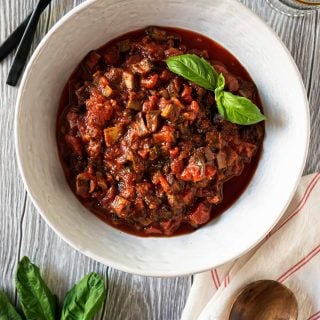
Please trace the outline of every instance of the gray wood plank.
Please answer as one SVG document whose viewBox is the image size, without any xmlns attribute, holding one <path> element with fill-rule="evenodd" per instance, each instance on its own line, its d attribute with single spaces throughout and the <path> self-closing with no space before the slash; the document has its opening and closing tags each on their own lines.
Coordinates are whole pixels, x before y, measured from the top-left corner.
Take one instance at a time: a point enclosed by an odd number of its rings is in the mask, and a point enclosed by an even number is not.
<svg viewBox="0 0 320 320">
<path fill-rule="evenodd" d="M 320 85 L 319 87 L 320 79 L 320 11 L 318 11 L 315 23 L 316 27 L 315 36 L 315 44 L 313 49 L 312 68 L 309 75 L 310 81 L 310 85 L 308 93 L 310 105 L 311 121 L 311 135 L 310 140 L 309 153 L 306 165 L 305 172 L 309 173 L 314 172 L 320 170 Z"/>
<path fill-rule="evenodd" d="M 12 281 L 16 263 L 23 255 L 27 255 L 42 268 L 45 278 L 53 292 L 57 294 L 61 302 L 66 291 L 86 273 L 94 270 L 102 274 L 108 283 L 108 294 L 105 308 L 97 318 L 104 319 L 147 319 L 172 320 L 179 319 L 190 288 L 191 278 L 187 277 L 167 279 L 141 277 L 110 269 L 88 258 L 74 250 L 57 237 L 40 217 L 27 197 L 20 179 L 15 161 L 13 139 L 13 122 L 14 106 L 17 90 L 4 85 L 12 58 L 12 54 L 0 67 L 0 171 L 1 177 L 0 204 L 0 286 L 14 299 L 15 293 Z M 319 134 L 320 116 L 318 111 L 320 100 L 319 80 L 320 74 L 320 24 L 320 12 L 301 18 L 291 18 L 277 13 L 263 0 L 240 0 L 258 14 L 277 32 L 291 52 L 300 70 L 307 89 L 310 100 L 312 127 L 310 150 L 305 172 L 311 172 L 320 168 Z M 0 42 L 4 40 L 11 31 L 34 5 L 37 0 L 1 0 L 0 7 Z M 83 0 L 55 0 L 43 16 L 36 37 L 34 47 L 50 27 L 68 11 Z"/>
<path fill-rule="evenodd" d="M 12 55 L 0 65 L 0 135 L 1 139 L 0 146 L 0 175 L 1 179 L 0 196 L 0 285 L 9 295 L 12 301 L 15 301 L 15 291 L 12 282 L 16 264 L 18 260 L 21 240 L 21 220 L 23 216 L 26 200 L 26 193 L 19 175 L 16 163 L 15 156 L 13 136 L 13 129 L 14 107 L 17 91 L 17 89 L 6 86 L 5 81 L 13 55 Z M 9 0 L 1 0 L 0 9 L 0 42 L 2 42 L 19 22 L 23 20 L 26 10 L 29 11 L 33 5 L 31 1 L 27 1 L 13 2 Z"/>
<path fill-rule="evenodd" d="M 302 17 L 292 17 L 280 14 L 274 10 L 266 3 L 262 4 L 262 1 L 242 0 L 241 1 L 265 20 L 276 32 L 290 51 L 299 69 L 306 87 L 310 105 L 311 125 L 311 132 L 309 153 L 304 171 L 304 174 L 315 172 L 320 170 L 320 163 L 319 159 L 320 153 L 320 142 L 319 138 L 320 118 L 319 108 L 320 96 L 319 82 L 320 80 L 320 42 L 319 38 L 320 32 L 320 12 L 315 11 Z"/>
</svg>

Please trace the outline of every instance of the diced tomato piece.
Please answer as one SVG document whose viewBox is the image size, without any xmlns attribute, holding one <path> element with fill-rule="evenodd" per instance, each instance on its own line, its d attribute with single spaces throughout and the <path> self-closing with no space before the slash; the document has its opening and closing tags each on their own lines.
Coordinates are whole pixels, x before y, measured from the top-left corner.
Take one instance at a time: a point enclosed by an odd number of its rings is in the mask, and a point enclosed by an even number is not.
<svg viewBox="0 0 320 320">
<path fill-rule="evenodd" d="M 196 114 L 198 114 L 200 110 L 200 108 L 198 102 L 193 100 L 190 105 L 190 109 Z"/>
<path fill-rule="evenodd" d="M 155 173 L 152 178 L 152 182 L 156 185 L 160 184 L 163 190 L 166 192 L 169 190 L 169 184 L 168 182 L 161 172 L 159 172 L 159 171 Z"/>
<path fill-rule="evenodd" d="M 160 222 L 161 227 L 163 228 L 163 232 L 166 236 L 170 236 L 171 235 L 178 229 L 181 224 L 182 219 L 183 218 L 180 217 L 176 218 L 165 221 Z"/>
<path fill-rule="evenodd" d="M 182 99 L 186 102 L 189 103 L 191 103 L 193 99 L 192 96 L 192 88 L 189 86 L 185 86 L 181 94 Z"/>
<path fill-rule="evenodd" d="M 147 234 L 162 234 L 162 230 L 161 232 L 160 228 L 157 228 L 153 226 L 149 226 L 149 227 L 144 228 L 144 232 Z"/>
<path fill-rule="evenodd" d="M 185 181 L 189 181 L 198 182 L 204 179 L 205 179 L 205 168 L 206 166 L 202 157 L 200 156 L 192 156 L 189 160 L 188 166 L 185 168 L 181 175 L 181 179 Z"/>
<path fill-rule="evenodd" d="M 149 152 L 149 150 L 145 149 L 140 149 L 139 151 L 138 149 L 138 153 L 143 159 L 147 159 Z"/>
<path fill-rule="evenodd" d="M 175 129 L 169 126 L 164 125 L 162 128 L 158 133 L 153 134 L 153 139 L 156 143 L 163 142 L 173 142 L 175 141 L 175 137 L 174 135 Z"/>
<path fill-rule="evenodd" d="M 174 159 L 171 164 L 171 169 L 174 174 L 179 176 L 183 171 L 183 161 L 179 159 Z"/>
<path fill-rule="evenodd" d="M 152 187 L 151 183 L 147 182 L 136 183 L 136 191 L 139 197 L 145 197 L 148 193 L 152 192 Z"/>
<path fill-rule="evenodd" d="M 179 152 L 179 148 L 177 147 L 174 148 L 169 150 L 170 157 L 173 158 L 177 157 L 177 156 Z"/>
<path fill-rule="evenodd" d="M 158 74 L 155 74 L 145 79 L 141 79 L 141 85 L 142 87 L 147 89 L 151 89 L 155 87 L 158 81 Z"/>
<path fill-rule="evenodd" d="M 215 175 L 217 171 L 218 170 L 214 167 L 210 165 L 206 165 L 205 171 L 205 175 L 208 180 L 211 180 Z"/>
<path fill-rule="evenodd" d="M 149 101 L 145 101 L 143 104 L 142 109 L 143 112 L 146 112 L 152 110 L 156 110 L 157 108 L 158 98 L 155 96 L 151 96 L 150 98 L 149 96 Z"/>
<path fill-rule="evenodd" d="M 189 111 L 191 112 L 185 112 L 184 111 L 183 116 L 185 120 L 193 121 L 195 120 L 197 116 L 195 112 Z"/>
<path fill-rule="evenodd" d="M 65 140 L 67 144 L 71 147 L 73 151 L 76 155 L 81 156 L 83 153 L 83 146 L 82 146 L 80 138 L 76 137 L 66 134 L 65 136 Z"/>
<path fill-rule="evenodd" d="M 181 109 L 184 109 L 185 107 L 178 98 L 174 97 L 172 97 L 171 100 L 175 106 Z"/>
<path fill-rule="evenodd" d="M 171 79 L 172 78 L 172 74 L 167 70 L 163 70 L 160 75 L 160 79 L 163 81 L 167 81 Z"/>
<path fill-rule="evenodd" d="M 101 149 L 101 141 L 99 140 L 90 140 L 89 143 L 86 148 L 87 152 L 90 157 L 95 158 L 99 156 Z"/>
<path fill-rule="evenodd" d="M 209 221 L 210 217 L 210 215 L 211 207 L 209 207 L 202 203 L 200 203 L 192 213 L 188 216 L 188 220 L 190 224 L 194 227 L 198 227 L 200 225 L 204 224 Z"/>
<path fill-rule="evenodd" d="M 194 197 L 195 193 L 193 190 L 188 190 L 187 192 L 186 190 L 183 196 L 183 201 L 186 205 L 187 204 L 191 203 Z"/>
</svg>

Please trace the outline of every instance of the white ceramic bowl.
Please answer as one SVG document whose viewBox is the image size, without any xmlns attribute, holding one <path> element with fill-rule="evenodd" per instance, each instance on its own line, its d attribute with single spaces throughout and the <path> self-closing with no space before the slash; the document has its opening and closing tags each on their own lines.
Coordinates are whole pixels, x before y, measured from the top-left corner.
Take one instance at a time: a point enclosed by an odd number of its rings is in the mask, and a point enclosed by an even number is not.
<svg viewBox="0 0 320 320">
<path fill-rule="evenodd" d="M 87 256 L 118 269 L 132 273 L 156 276 L 174 276 L 200 272 L 222 264 L 241 255 L 260 241 L 278 220 L 286 208 L 295 190 L 305 162 L 309 132 L 309 121 L 308 104 L 303 84 L 297 69 L 289 53 L 274 33 L 256 16 L 235 0 L 189 0 L 185 1 L 175 0 L 149 1 L 143 0 L 89 0 L 70 12 L 54 26 L 38 47 L 29 64 L 23 78 L 17 102 L 15 127 L 17 156 L 20 169 L 25 185 L 36 207 L 46 221 L 64 240 Z M 83 207 L 70 190 L 66 182 L 57 153 L 55 126 L 59 99 L 63 88 L 71 73 L 87 52 L 124 33 L 148 25 L 175 26 L 199 32 L 217 41 L 234 54 L 250 73 L 259 90 L 267 119 L 263 154 L 256 172 L 249 186 L 236 203 L 220 217 L 191 234 L 169 238 L 141 238 L 121 232 L 102 222 Z"/>
</svg>

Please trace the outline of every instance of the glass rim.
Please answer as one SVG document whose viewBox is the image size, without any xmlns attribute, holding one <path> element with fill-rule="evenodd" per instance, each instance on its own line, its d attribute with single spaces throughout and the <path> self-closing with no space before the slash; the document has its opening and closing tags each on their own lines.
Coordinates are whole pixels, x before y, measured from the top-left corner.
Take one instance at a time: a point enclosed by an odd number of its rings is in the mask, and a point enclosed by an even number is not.
<svg viewBox="0 0 320 320">
<path fill-rule="evenodd" d="M 299 3 L 313 6 L 313 5 L 317 6 L 317 5 L 319 6 L 320 5 L 320 1 L 315 1 L 317 2 L 305 0 L 294 0 L 297 1 Z"/>
<path fill-rule="evenodd" d="M 309 0 L 266 0 L 266 1 L 270 6 L 272 8 L 276 11 L 285 15 L 292 17 L 301 17 L 312 13 L 313 12 L 320 10 L 320 1 L 310 3 Z"/>
</svg>

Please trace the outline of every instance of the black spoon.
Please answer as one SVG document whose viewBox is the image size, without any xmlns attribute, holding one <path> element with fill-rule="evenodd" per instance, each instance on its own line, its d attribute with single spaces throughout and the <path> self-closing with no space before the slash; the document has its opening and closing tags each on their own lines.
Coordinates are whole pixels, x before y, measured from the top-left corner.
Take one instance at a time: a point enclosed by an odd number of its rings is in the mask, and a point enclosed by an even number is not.
<svg viewBox="0 0 320 320">
<path fill-rule="evenodd" d="M 17 83 L 20 77 L 25 65 L 31 46 L 38 22 L 41 14 L 44 10 L 49 4 L 53 0 L 40 0 L 37 5 L 33 12 L 25 30 L 11 66 L 7 80 L 7 84 L 14 87 Z"/>
</svg>

